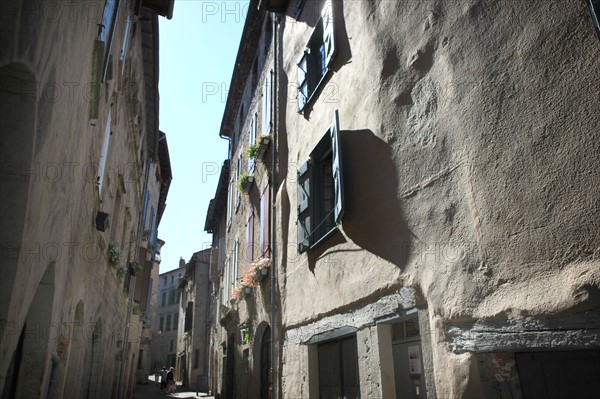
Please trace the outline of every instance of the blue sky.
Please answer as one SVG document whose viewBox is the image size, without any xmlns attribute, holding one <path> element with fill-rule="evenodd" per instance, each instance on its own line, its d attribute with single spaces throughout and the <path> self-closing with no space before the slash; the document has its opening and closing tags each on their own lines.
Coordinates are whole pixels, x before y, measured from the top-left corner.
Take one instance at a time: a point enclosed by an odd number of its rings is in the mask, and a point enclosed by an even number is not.
<svg viewBox="0 0 600 399">
<path fill-rule="evenodd" d="M 159 237 L 166 242 L 161 252 L 160 274 L 176 268 L 181 257 L 188 261 L 194 252 L 210 247 L 212 237 L 203 230 L 209 201 L 214 197 L 221 165 L 227 157 L 228 142 L 220 138 L 218 134 L 242 30 L 248 7 L 248 1 L 176 0 L 172 20 L 159 17 L 160 53 L 159 89 L 160 99 L 160 129 L 167 134 L 173 177 L 167 201 L 167 205 L 159 227 Z"/>
</svg>

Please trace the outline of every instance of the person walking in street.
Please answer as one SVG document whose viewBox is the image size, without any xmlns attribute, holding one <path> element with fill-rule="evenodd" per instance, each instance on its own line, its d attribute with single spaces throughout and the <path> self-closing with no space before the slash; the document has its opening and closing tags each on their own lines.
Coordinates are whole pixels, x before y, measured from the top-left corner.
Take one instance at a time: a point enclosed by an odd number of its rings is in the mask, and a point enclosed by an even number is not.
<svg viewBox="0 0 600 399">
<path fill-rule="evenodd" d="M 161 379 L 160 386 L 161 390 L 164 390 L 166 388 L 167 384 L 167 371 L 165 366 L 163 366 L 161 372 Z"/>
<path fill-rule="evenodd" d="M 160 368 L 156 366 L 154 375 L 155 377 L 155 382 L 158 388 L 160 389 L 160 383 L 159 385 L 160 379 Z"/>
<path fill-rule="evenodd" d="M 167 383 L 166 393 L 169 394 L 175 392 L 176 388 L 176 387 L 174 379 L 174 369 L 172 366 L 167 373 L 166 378 L 166 385 Z"/>
</svg>

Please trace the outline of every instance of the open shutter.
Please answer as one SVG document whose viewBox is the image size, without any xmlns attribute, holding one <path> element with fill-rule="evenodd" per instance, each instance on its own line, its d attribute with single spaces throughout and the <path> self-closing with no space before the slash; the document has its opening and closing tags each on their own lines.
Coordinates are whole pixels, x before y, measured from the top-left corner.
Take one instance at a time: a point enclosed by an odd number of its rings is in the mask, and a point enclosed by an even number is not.
<svg viewBox="0 0 600 399">
<path fill-rule="evenodd" d="M 310 161 L 307 161 L 298 171 L 298 191 L 297 195 L 298 207 L 297 205 L 298 217 L 297 226 L 298 234 L 297 232 L 298 252 L 304 252 L 309 247 L 312 241 L 311 236 L 312 227 L 311 223 L 312 209 L 310 201 L 311 186 L 311 168 Z"/>
<path fill-rule="evenodd" d="M 600 40 L 600 0 L 587 0 L 587 3 L 588 7 L 592 20 L 593 25 L 595 29 L 597 35 Z"/>
<path fill-rule="evenodd" d="M 258 114 L 254 113 L 250 122 L 249 139 L 249 145 L 251 146 L 255 144 L 256 143 L 257 133 L 257 126 Z M 249 174 L 253 174 L 255 169 L 255 160 L 249 158 L 248 161 L 248 172 Z"/>
<path fill-rule="evenodd" d="M 302 57 L 298 63 L 298 100 L 298 111 L 302 111 L 304 108 L 308 100 L 308 88 L 307 73 L 308 69 L 307 62 L 308 52 L 307 48 L 304 52 Z"/>
<path fill-rule="evenodd" d="M 262 128 L 262 135 L 269 135 L 271 132 L 271 73 L 268 73 L 266 77 L 265 83 L 263 87 L 263 91 Z"/>
<path fill-rule="evenodd" d="M 250 214 L 247 220 L 246 231 L 246 261 L 249 263 L 253 261 L 254 255 L 253 248 L 254 250 L 254 215 L 252 211 L 250 211 Z"/>
<path fill-rule="evenodd" d="M 339 112 L 337 109 L 334 114 L 334 119 L 330 129 L 330 133 L 332 142 L 332 169 L 334 185 L 335 199 L 335 205 L 334 212 L 335 222 L 339 223 L 343 214 L 343 204 L 344 200 L 343 183 L 342 167 L 341 150 L 340 146 L 341 142 L 339 128 Z"/>
<path fill-rule="evenodd" d="M 323 25 L 323 42 L 325 50 L 324 59 L 324 63 L 326 68 L 328 68 L 335 54 L 336 50 L 334 32 L 334 21 L 333 4 L 331 1 L 327 1 L 323 9 L 321 14 Z"/>
<path fill-rule="evenodd" d="M 269 249 L 270 245 L 270 238 L 269 234 L 270 224 L 270 186 L 268 183 L 261 196 L 260 203 L 260 257 L 268 257 L 267 253 Z"/>
</svg>

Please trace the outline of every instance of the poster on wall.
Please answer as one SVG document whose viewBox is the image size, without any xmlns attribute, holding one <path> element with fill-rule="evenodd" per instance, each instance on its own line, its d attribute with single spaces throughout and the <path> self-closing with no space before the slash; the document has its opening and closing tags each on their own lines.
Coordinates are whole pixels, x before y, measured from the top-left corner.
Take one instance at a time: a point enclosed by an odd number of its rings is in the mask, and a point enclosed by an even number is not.
<svg viewBox="0 0 600 399">
<path fill-rule="evenodd" d="M 420 353 L 420 349 L 418 345 L 410 346 L 408 348 L 409 367 L 411 375 L 418 375 L 422 374 L 421 365 Z"/>
</svg>

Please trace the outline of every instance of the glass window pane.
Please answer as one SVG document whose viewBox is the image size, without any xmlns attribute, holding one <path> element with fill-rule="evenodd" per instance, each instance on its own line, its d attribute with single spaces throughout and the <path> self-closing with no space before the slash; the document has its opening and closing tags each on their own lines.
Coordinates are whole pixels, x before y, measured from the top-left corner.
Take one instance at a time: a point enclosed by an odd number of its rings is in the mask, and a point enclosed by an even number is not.
<svg viewBox="0 0 600 399">
<path fill-rule="evenodd" d="M 413 320 L 408 320 L 404 323 L 406 323 L 406 339 L 411 338 L 418 337 L 419 335 L 419 328 L 418 324 L 417 319 L 411 319 Z"/>
<path fill-rule="evenodd" d="M 403 340 L 404 338 L 404 324 L 405 323 L 401 322 L 400 323 L 396 323 L 392 325 L 392 340 Z"/>
</svg>

